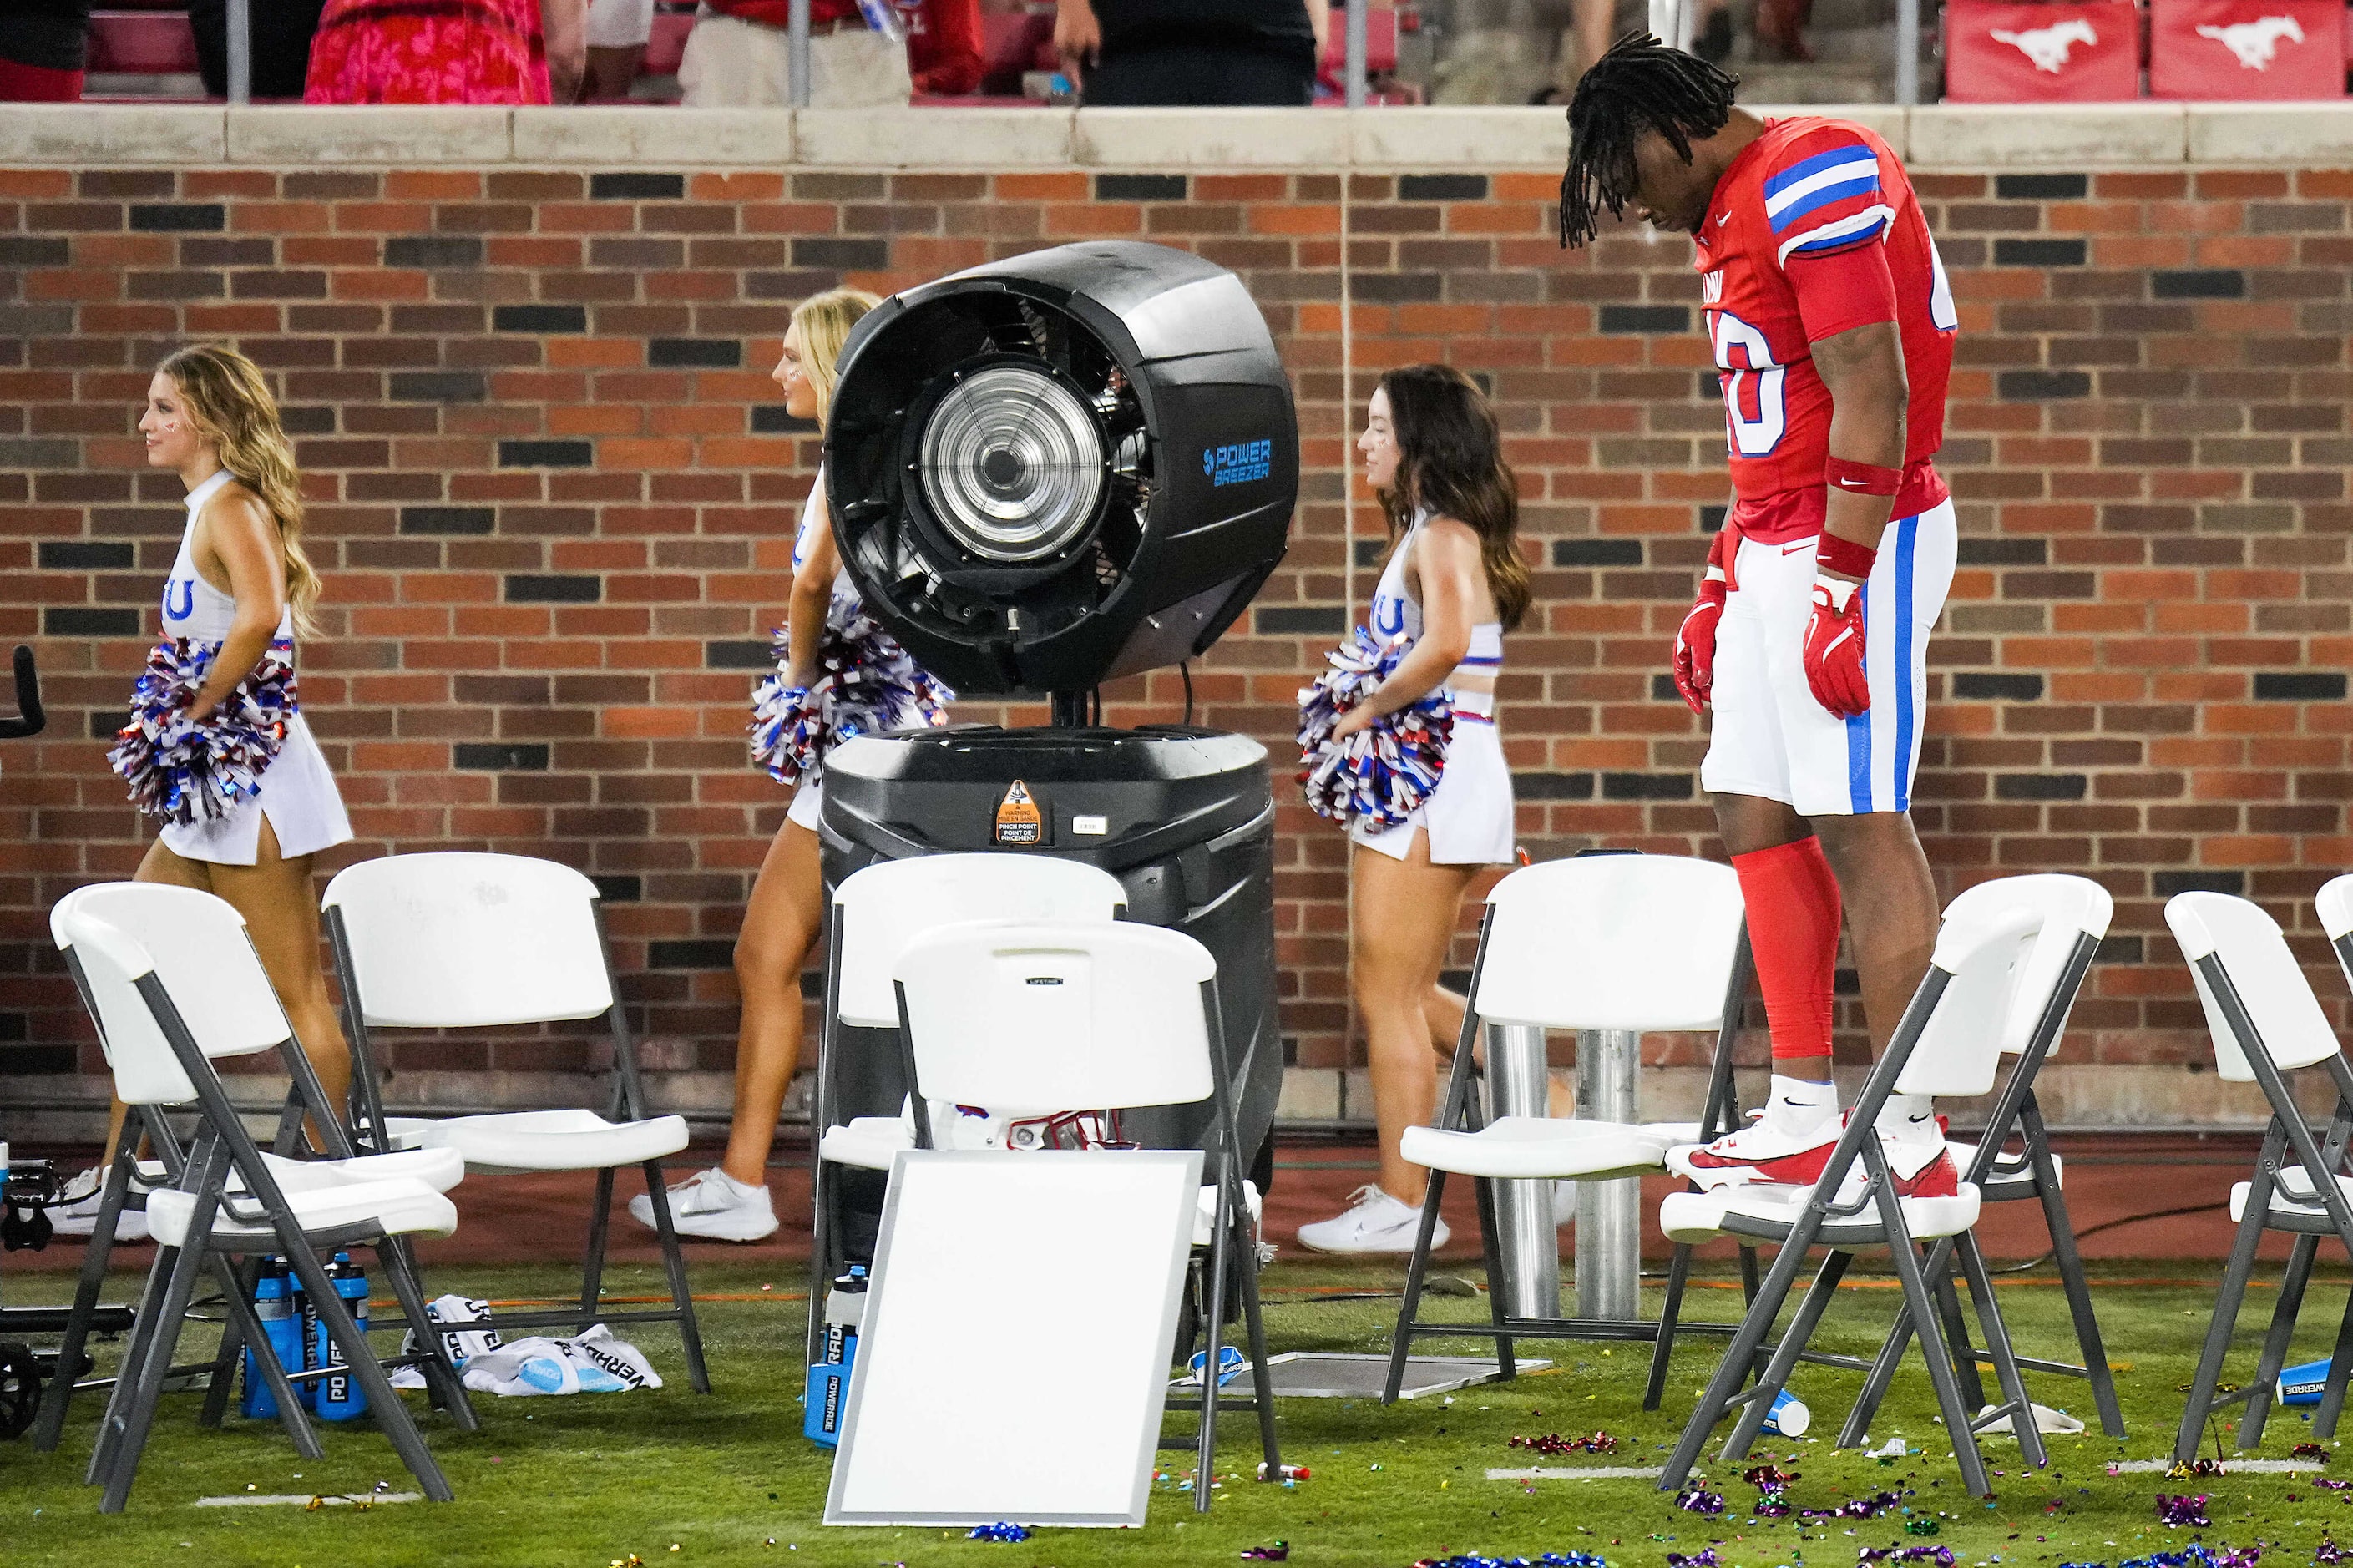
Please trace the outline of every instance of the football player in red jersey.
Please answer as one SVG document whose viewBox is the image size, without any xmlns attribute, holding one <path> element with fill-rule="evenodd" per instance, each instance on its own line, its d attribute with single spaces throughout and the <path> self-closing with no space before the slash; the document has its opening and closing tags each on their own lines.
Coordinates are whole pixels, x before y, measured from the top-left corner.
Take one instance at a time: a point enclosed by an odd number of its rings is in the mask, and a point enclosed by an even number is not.
<svg viewBox="0 0 2353 1568">
<path fill-rule="evenodd" d="M 1774 1050 L 1772 1096 L 1757 1121 L 1714 1143 L 1674 1151 L 1669 1164 L 1707 1185 L 1817 1180 L 1841 1125 L 1830 1060 L 1833 973 L 1843 906 L 1873 1048 L 1883 1048 L 1926 970 L 1939 924 L 1936 889 L 1907 811 L 1923 729 L 1926 647 L 1952 578 L 1957 549 L 1953 507 L 1930 459 L 1939 447 L 1957 317 L 1931 237 L 1903 166 L 1878 136 L 1854 122 L 1804 115 L 1766 121 L 1734 105 L 1735 79 L 1642 33 L 1621 39 L 1579 82 L 1569 112 L 1573 145 L 1561 195 L 1562 240 L 1574 247 L 1595 237 L 1602 209 L 1690 236 L 1725 401 L 1736 504 L 1715 543 L 1701 590 L 1676 638 L 1674 679 L 1694 710 L 1713 707 L 1712 741 L 1701 772 L 1741 882 Z M 1881 1125 L 1891 1163 L 1906 1194 L 1952 1194 L 1957 1178 L 1927 1098 L 1894 1095 Z"/>
</svg>

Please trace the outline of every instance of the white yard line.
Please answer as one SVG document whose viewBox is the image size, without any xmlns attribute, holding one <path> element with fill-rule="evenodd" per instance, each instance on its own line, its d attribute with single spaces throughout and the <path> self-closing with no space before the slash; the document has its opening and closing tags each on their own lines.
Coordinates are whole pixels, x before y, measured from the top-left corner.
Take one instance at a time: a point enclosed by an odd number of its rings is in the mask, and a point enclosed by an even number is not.
<svg viewBox="0 0 2353 1568">
<path fill-rule="evenodd" d="M 1511 1468 L 1488 1468 L 1486 1478 L 1491 1480 L 1585 1480 L 1657 1479 L 1663 1474 L 1663 1467 L 1623 1467 Z"/>
<path fill-rule="evenodd" d="M 369 1506 L 421 1501 L 423 1494 L 412 1491 L 357 1496 L 332 1494 L 236 1494 L 198 1499 L 192 1506 L 201 1507 L 264 1506 L 308 1506 L 315 1500 L 323 1506 Z"/>
<path fill-rule="evenodd" d="M 2271 1459 L 2226 1458 L 2222 1462 L 2225 1475 L 2243 1473 L 2317 1472 L 2325 1468 L 2324 1462 L 2311 1459 Z M 2174 1461 L 2168 1459 L 2120 1461 L 2109 1467 L 2115 1474 L 2166 1474 L 2173 1468 Z M 2216 1479 L 2211 1477 L 2183 1477 L 2185 1480 Z"/>
</svg>

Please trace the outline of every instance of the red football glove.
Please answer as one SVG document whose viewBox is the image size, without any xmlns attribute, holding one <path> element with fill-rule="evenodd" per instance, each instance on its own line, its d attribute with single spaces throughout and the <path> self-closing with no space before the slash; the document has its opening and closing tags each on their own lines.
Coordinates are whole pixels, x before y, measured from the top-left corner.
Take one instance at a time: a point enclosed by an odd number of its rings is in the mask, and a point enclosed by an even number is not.
<svg viewBox="0 0 2353 1568">
<path fill-rule="evenodd" d="M 1816 700 L 1836 718 L 1852 719 L 1869 710 L 1870 697 L 1865 672 L 1865 636 L 1862 585 L 1846 580 L 1818 575 L 1812 590 L 1813 607 L 1805 637 L 1802 662 L 1809 686 Z"/>
<path fill-rule="evenodd" d="M 1718 624 L 1729 595 L 1719 571 L 1712 567 L 1694 602 L 1678 628 L 1673 653 L 1672 674 L 1677 689 L 1694 714 L 1702 713 L 1712 691 L 1713 664 Z"/>
</svg>

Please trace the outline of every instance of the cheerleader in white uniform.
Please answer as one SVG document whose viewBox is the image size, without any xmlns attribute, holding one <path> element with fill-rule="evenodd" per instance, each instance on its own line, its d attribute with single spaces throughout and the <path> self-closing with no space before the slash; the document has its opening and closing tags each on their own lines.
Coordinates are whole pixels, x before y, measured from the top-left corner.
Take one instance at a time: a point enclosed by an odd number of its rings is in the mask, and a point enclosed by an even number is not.
<svg viewBox="0 0 2353 1568">
<path fill-rule="evenodd" d="M 1451 1051 L 1462 1023 L 1463 999 L 1438 984 L 1462 899 L 1483 869 L 1510 864 L 1515 851 L 1511 777 L 1495 727 L 1495 692 L 1504 633 L 1517 625 L 1530 603 L 1529 571 L 1517 552 L 1515 479 L 1502 458 L 1496 419 L 1479 389 L 1454 368 L 1427 364 L 1389 371 L 1373 395 L 1358 451 L 1388 518 L 1393 547 L 1374 596 L 1371 631 L 1384 640 L 1403 633 L 1411 646 L 1388 678 L 1335 726 L 1343 739 L 1443 688 L 1456 717 L 1438 786 L 1405 821 L 1387 826 L 1360 823 L 1352 832 L 1352 984 L 1366 1032 L 1380 1144 L 1380 1180 L 1358 1189 L 1341 1216 L 1301 1227 L 1302 1245 L 1329 1252 L 1410 1252 L 1426 1173 L 1400 1157 L 1402 1130 L 1433 1118 L 1440 1050 Z M 1448 1240 L 1441 1220 L 1435 1243 Z"/>
<path fill-rule="evenodd" d="M 799 975 L 820 932 L 825 899 L 818 834 L 822 783 L 814 769 L 800 780 L 782 826 L 765 855 L 733 953 L 741 1005 L 731 1132 L 723 1162 L 670 1187 L 670 1205 L 679 1234 L 739 1243 L 763 1240 L 779 1226 L 765 1173 L 782 1105 L 799 1059 L 803 1016 Z M 852 326 L 880 300 L 863 290 L 837 289 L 810 298 L 795 308 L 775 374 L 789 415 L 824 426 L 834 387 L 838 358 Z M 792 683 L 807 687 L 817 676 L 819 640 L 835 595 L 855 593 L 833 541 L 820 468 L 796 531 L 788 617 Z M 630 1202 L 630 1214 L 649 1227 L 653 1223 L 650 1201 L 640 1194 Z"/>
<path fill-rule="evenodd" d="M 140 426 L 150 468 L 175 469 L 188 489 L 186 530 L 163 595 L 163 636 L 219 644 L 208 678 L 186 710 L 201 720 L 233 694 L 277 642 L 290 650 L 297 631 L 309 631 L 322 583 L 299 544 L 303 510 L 293 453 L 261 373 L 247 356 L 224 345 L 197 345 L 174 353 L 154 374 Z M 164 826 L 142 860 L 135 878 L 208 890 L 234 905 L 244 918 L 262 963 L 332 1103 L 341 1103 L 349 1087 L 348 1048 L 320 965 L 318 905 L 312 879 L 314 855 L 353 837 L 336 784 L 303 717 L 289 715 L 283 745 L 259 777 L 258 789 L 216 818 Z M 100 1167 L 84 1174 L 90 1187 L 58 1223 L 66 1234 L 87 1234 L 94 1222 Z M 109 1157 L 123 1123 L 124 1108 L 116 1103 L 109 1128 Z M 144 1215 L 126 1210 L 121 1237 L 144 1229 Z"/>
</svg>

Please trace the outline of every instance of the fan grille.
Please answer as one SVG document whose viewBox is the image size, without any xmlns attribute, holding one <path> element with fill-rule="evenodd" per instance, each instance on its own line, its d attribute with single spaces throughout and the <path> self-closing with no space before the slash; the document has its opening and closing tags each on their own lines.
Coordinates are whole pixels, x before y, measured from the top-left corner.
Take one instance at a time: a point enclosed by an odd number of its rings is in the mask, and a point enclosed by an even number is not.
<svg viewBox="0 0 2353 1568">
<path fill-rule="evenodd" d="M 1106 482 L 1105 456 L 1097 421 L 1080 397 L 1050 374 L 1019 365 L 996 365 L 965 377 L 938 404 L 922 433 L 920 479 L 934 516 L 961 546 L 992 562 L 1022 563 L 1051 557 L 1071 546 L 1090 527 Z"/>
</svg>

